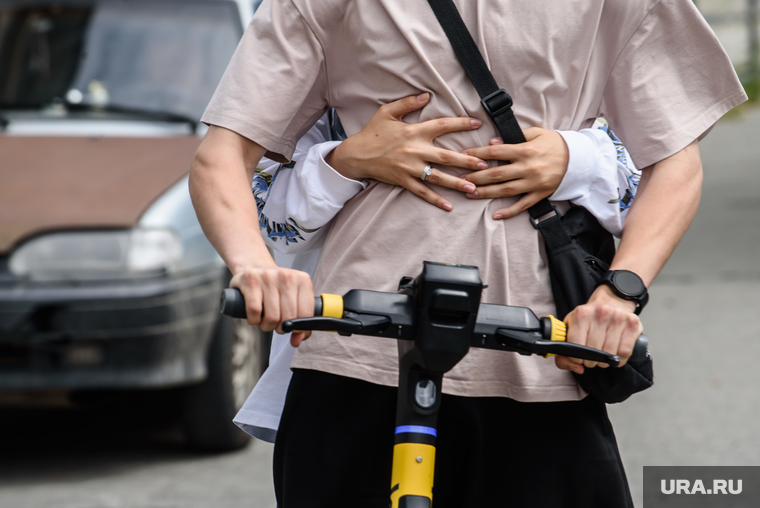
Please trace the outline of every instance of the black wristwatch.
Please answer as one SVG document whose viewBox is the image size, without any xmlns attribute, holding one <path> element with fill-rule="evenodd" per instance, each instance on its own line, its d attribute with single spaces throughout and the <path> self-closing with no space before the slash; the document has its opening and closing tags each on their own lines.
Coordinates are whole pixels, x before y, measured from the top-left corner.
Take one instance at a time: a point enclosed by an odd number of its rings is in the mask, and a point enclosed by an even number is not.
<svg viewBox="0 0 760 508">
<path fill-rule="evenodd" d="M 611 287 L 615 294 L 621 298 L 635 302 L 637 306 L 634 312 L 638 316 L 648 302 L 649 297 L 647 289 L 641 278 L 634 272 L 627 270 L 614 270 L 606 272 L 598 282 L 597 287 L 602 284 L 606 284 Z"/>
</svg>

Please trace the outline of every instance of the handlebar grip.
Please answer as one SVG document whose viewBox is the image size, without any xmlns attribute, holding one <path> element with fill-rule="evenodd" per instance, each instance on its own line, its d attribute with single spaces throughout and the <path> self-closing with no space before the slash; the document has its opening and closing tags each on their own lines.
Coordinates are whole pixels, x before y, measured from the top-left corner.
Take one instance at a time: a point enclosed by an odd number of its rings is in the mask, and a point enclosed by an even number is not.
<svg viewBox="0 0 760 508">
<path fill-rule="evenodd" d="M 221 292 L 220 307 L 221 314 L 234 318 L 247 319 L 245 300 L 243 294 L 238 288 L 226 288 Z M 314 298 L 315 302 L 315 316 L 321 316 L 323 303 L 320 296 Z"/>
<path fill-rule="evenodd" d="M 641 334 L 634 345 L 633 351 L 629 361 L 634 363 L 638 362 L 642 362 L 646 360 L 649 355 L 648 349 L 648 345 L 649 341 L 647 335 Z"/>
<path fill-rule="evenodd" d="M 565 342 L 567 335 L 567 327 L 565 323 L 553 316 L 550 315 L 542 319 L 542 335 L 547 340 Z M 648 347 L 649 341 L 647 335 L 641 334 L 635 343 L 629 362 L 637 363 L 645 361 L 649 356 Z"/>
<path fill-rule="evenodd" d="M 244 319 L 247 317 L 244 296 L 240 290 L 236 288 L 227 288 L 222 291 L 220 303 L 220 310 L 221 314 L 231 317 Z"/>
</svg>

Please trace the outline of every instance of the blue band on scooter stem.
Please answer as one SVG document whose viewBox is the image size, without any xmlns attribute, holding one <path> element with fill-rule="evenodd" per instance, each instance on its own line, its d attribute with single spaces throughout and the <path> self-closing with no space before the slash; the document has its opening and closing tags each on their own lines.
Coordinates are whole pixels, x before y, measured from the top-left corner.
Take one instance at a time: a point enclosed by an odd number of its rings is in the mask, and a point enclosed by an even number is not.
<svg viewBox="0 0 760 508">
<path fill-rule="evenodd" d="M 395 434 L 408 433 L 415 433 L 433 435 L 431 436 L 437 437 L 437 432 L 435 428 L 428 427 L 422 426 L 409 425 L 407 426 L 400 426 L 395 429 Z"/>
</svg>

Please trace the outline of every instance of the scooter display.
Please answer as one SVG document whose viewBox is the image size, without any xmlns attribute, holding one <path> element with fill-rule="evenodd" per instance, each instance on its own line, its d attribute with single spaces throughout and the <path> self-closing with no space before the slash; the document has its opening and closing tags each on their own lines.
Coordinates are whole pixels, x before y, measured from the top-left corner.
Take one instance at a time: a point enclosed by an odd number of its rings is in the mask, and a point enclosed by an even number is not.
<svg viewBox="0 0 760 508">
<path fill-rule="evenodd" d="M 397 339 L 399 355 L 399 381 L 392 477 L 390 495 L 392 508 L 431 508 L 438 418 L 441 400 L 443 375 L 450 370 L 474 347 L 513 352 L 523 355 L 561 355 L 618 366 L 621 360 L 618 356 L 566 341 L 567 331 L 566 324 L 552 316 L 538 318 L 529 308 L 480 303 L 483 285 L 477 267 L 425 261 L 418 277 L 402 277 L 396 293 L 354 289 L 342 296 L 327 294 L 315 297 L 315 317 L 293 319 L 282 323 L 283 331 L 304 330 L 332 331 L 345 336 L 353 334 Z M 245 302 L 239 289 L 224 289 L 221 300 L 221 313 L 232 317 L 246 318 Z M 644 361 L 647 357 L 648 339 L 643 334 L 636 342 L 630 362 Z"/>
</svg>

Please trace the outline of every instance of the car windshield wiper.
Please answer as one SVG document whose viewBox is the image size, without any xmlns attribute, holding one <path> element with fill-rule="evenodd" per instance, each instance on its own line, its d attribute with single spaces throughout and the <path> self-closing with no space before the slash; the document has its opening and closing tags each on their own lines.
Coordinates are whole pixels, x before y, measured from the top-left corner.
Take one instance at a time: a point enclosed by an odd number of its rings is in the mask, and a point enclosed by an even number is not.
<svg viewBox="0 0 760 508">
<path fill-rule="evenodd" d="M 144 119 L 174 123 L 184 123 L 190 125 L 192 132 L 196 132 L 200 121 L 187 116 L 172 112 L 128 107 L 123 106 L 111 105 L 98 106 L 90 104 L 73 104 L 67 103 L 65 107 L 69 111 L 101 112 L 122 114 L 139 118 Z"/>
</svg>

